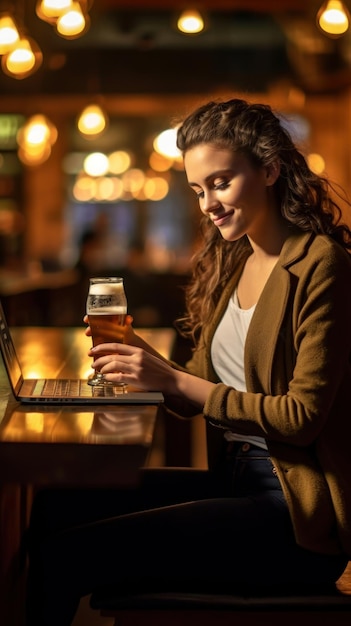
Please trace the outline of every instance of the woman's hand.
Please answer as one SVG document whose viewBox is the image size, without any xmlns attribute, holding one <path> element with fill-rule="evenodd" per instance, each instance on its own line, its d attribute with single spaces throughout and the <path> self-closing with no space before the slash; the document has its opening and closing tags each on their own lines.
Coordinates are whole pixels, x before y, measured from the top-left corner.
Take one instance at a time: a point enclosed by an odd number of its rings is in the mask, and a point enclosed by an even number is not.
<svg viewBox="0 0 351 626">
<path fill-rule="evenodd" d="M 106 380 L 118 383 L 122 382 L 147 391 L 162 391 L 165 395 L 184 399 L 202 409 L 210 392 L 215 387 L 215 383 L 210 382 L 192 375 L 184 371 L 176 369 L 160 355 L 154 352 L 150 352 L 137 346 L 117 343 L 100 344 L 90 350 L 89 355 L 95 360 L 92 366 L 104 375 Z"/>
<path fill-rule="evenodd" d="M 121 343 L 105 343 L 91 348 L 88 354 L 94 359 L 92 367 L 102 373 L 107 380 L 113 382 L 118 383 L 122 382 L 144 390 L 155 390 L 162 391 L 171 395 L 177 395 L 177 376 L 178 372 L 164 359 L 153 354 L 137 346 Z"/>
<path fill-rule="evenodd" d="M 94 360 L 92 367 L 105 375 L 106 380 L 118 383 L 124 383 L 148 391 L 160 391 L 167 395 L 185 399 L 202 409 L 208 395 L 213 388 L 215 384 L 174 368 L 165 358 L 134 332 L 132 325 L 133 317 L 126 315 L 126 324 L 123 328 L 123 336 L 119 342 L 104 343 L 91 348 L 88 354 Z M 91 336 L 91 330 L 88 325 L 85 332 L 86 336 Z M 84 322 L 88 324 L 88 317 L 84 316 Z"/>
</svg>

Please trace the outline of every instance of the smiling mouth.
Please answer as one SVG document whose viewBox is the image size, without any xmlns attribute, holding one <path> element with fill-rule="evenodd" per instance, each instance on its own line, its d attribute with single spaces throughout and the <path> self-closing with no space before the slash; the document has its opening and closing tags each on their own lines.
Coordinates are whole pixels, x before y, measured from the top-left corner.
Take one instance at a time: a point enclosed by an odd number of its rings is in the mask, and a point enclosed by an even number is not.
<svg viewBox="0 0 351 626">
<path fill-rule="evenodd" d="M 226 213 L 213 218 L 213 222 L 215 226 L 219 226 L 226 222 L 233 214 L 233 211 Z"/>
</svg>

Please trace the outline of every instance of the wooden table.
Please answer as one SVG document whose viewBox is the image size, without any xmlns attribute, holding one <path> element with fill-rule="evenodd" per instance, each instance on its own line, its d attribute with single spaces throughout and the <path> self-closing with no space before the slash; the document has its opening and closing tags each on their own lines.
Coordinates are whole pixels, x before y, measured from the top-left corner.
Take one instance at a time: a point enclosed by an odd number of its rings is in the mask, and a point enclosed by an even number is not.
<svg viewBox="0 0 351 626">
<path fill-rule="evenodd" d="M 20 405 L 13 399 L 1 362 L 0 369 L 0 483 L 23 483 L 80 485 L 84 484 L 92 486 L 110 485 L 121 486 L 132 484 L 137 480 L 139 468 L 146 463 L 151 446 L 157 413 L 157 405 L 111 405 L 100 407 L 62 405 L 58 406 Z M 29 327 L 13 329 L 14 340 L 25 378 L 58 377 L 86 377 L 92 373 L 91 360 L 87 355 L 92 340 L 85 336 L 83 328 L 46 328 Z M 162 328 L 158 329 L 140 329 L 139 333 L 166 357 L 170 355 L 175 335 L 174 329 Z"/>
<path fill-rule="evenodd" d="M 28 523 L 33 489 L 47 485 L 76 486 L 102 486 L 130 487 L 137 484 L 140 468 L 149 464 L 158 410 L 156 405 L 61 406 L 21 405 L 13 398 L 3 364 L 0 357 L 0 594 L 0 623 L 9 626 L 21 624 L 21 593 L 19 587 L 16 592 L 20 597 L 11 595 L 13 576 L 19 578 L 17 558 L 22 535 Z M 13 337 L 25 377 L 85 377 L 91 373 L 91 361 L 87 354 L 91 341 L 84 333 L 84 326 L 80 328 L 49 328 L 30 327 L 12 328 Z M 169 358 L 175 338 L 175 330 L 166 328 L 154 329 L 139 329 L 139 333 L 163 355 Z"/>
</svg>

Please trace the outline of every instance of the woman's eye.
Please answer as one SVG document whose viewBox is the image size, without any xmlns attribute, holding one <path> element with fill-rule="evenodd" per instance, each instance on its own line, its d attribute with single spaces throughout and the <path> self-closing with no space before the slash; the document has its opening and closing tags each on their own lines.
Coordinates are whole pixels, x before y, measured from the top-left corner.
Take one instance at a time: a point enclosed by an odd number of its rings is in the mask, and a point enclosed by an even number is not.
<svg viewBox="0 0 351 626">
<path fill-rule="evenodd" d="M 226 181 L 222 181 L 214 184 L 214 189 L 217 190 L 222 190 L 227 188 L 229 183 Z"/>
<path fill-rule="evenodd" d="M 196 198 L 199 199 L 203 198 L 204 197 L 204 193 L 203 191 L 200 191 L 196 192 Z"/>
</svg>

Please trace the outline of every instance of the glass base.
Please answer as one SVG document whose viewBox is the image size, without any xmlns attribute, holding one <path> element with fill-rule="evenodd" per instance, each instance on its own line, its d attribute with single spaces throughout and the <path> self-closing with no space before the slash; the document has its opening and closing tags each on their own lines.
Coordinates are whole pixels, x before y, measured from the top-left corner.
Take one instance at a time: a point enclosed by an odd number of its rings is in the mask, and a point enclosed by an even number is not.
<svg viewBox="0 0 351 626">
<path fill-rule="evenodd" d="M 88 378 L 87 382 L 89 385 L 94 387 L 99 386 L 103 386 L 116 387 L 121 389 L 121 390 L 126 388 L 128 384 L 121 382 L 121 383 L 110 381 L 105 380 L 104 375 L 97 372 L 96 372 Z"/>
</svg>

